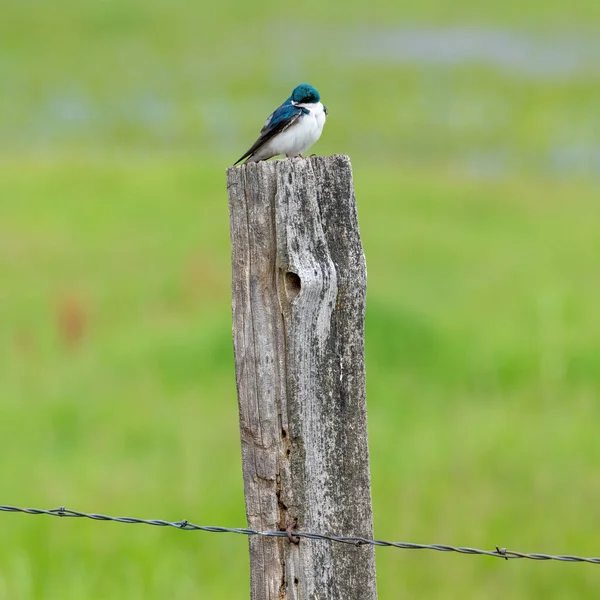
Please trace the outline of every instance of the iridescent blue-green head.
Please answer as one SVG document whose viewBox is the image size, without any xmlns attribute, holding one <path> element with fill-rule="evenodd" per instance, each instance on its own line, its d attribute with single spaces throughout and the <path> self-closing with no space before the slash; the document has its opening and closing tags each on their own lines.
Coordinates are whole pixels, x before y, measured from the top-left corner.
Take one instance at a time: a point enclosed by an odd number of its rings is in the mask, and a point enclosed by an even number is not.
<svg viewBox="0 0 600 600">
<path fill-rule="evenodd" d="M 308 84 L 304 83 L 294 88 L 291 97 L 292 102 L 298 104 L 309 104 L 316 103 L 320 102 L 320 95 L 318 91 L 312 86 Z"/>
</svg>

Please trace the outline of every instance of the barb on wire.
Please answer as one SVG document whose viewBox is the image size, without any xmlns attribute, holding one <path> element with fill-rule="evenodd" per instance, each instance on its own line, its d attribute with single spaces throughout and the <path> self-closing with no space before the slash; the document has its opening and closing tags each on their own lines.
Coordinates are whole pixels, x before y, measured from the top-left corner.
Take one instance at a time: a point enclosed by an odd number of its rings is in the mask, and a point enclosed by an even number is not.
<svg viewBox="0 0 600 600">
<path fill-rule="evenodd" d="M 525 553 L 506 549 L 495 546 L 495 550 L 484 550 L 475 548 L 436 544 L 422 544 L 402 542 L 395 542 L 352 536 L 337 536 L 318 533 L 303 532 L 294 530 L 293 537 L 354 545 L 372 545 L 378 547 L 392 547 L 408 550 L 430 550 L 444 552 L 452 552 L 471 555 L 482 555 L 505 559 L 528 559 L 542 561 L 552 560 L 570 562 L 600 564 L 600 557 L 585 557 L 569 555 L 554 555 L 539 553 Z M 36 515 L 48 515 L 58 517 L 85 518 L 100 521 L 110 521 L 131 524 L 143 524 L 164 527 L 169 527 L 189 531 L 199 531 L 240 534 L 249 536 L 254 535 L 269 537 L 285 537 L 291 540 L 292 534 L 292 528 L 280 531 L 259 531 L 247 528 L 231 528 L 219 526 L 201 526 L 193 524 L 186 520 L 176 521 L 170 521 L 159 519 L 143 519 L 131 517 L 117 517 L 94 513 L 87 513 L 64 508 L 50 509 L 23 508 L 12 506 L 0 505 L 0 511 Z"/>
</svg>

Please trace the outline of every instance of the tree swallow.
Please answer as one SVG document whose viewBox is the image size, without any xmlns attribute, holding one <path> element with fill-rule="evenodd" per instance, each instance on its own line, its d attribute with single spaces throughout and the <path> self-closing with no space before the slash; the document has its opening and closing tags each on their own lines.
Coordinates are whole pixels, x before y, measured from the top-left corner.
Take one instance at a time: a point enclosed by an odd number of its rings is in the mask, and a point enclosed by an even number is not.
<svg viewBox="0 0 600 600">
<path fill-rule="evenodd" d="M 326 108 L 320 101 L 320 94 L 315 88 L 308 84 L 299 84 L 293 91 L 290 97 L 268 117 L 262 129 L 259 137 L 251 147 L 234 165 L 246 159 L 246 162 L 256 162 L 268 159 L 281 154 L 291 157 L 300 156 L 320 138 L 328 112 Z"/>
</svg>

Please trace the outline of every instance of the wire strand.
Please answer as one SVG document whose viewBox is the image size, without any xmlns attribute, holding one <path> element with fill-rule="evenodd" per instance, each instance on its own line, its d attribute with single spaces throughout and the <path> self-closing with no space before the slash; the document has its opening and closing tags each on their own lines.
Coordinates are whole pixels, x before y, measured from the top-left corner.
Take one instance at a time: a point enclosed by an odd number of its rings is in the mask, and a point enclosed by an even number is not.
<svg viewBox="0 0 600 600">
<path fill-rule="evenodd" d="M 541 561 L 555 560 L 556 561 L 600 564 L 600 557 L 586 557 L 570 555 L 554 555 L 542 553 L 527 553 L 510 550 L 496 546 L 494 550 L 486 550 L 474 548 L 439 544 L 423 544 L 387 541 L 353 536 L 337 536 L 318 533 L 303 532 L 294 530 L 293 535 L 298 538 L 326 541 L 357 546 L 368 545 L 379 547 L 392 547 L 407 550 L 428 550 L 442 552 L 451 552 L 467 555 L 482 555 L 505 559 L 527 559 Z M 230 533 L 250 536 L 254 535 L 268 537 L 288 537 L 287 531 L 260 531 L 247 528 L 231 528 L 220 526 L 202 526 L 192 523 L 187 520 L 173 521 L 158 519 L 144 519 L 132 517 L 118 517 L 95 513 L 87 513 L 64 508 L 50 509 L 24 508 L 4 505 L 0 505 L 0 511 L 33 515 L 46 515 L 63 518 L 85 518 L 98 521 L 109 521 L 128 524 L 142 524 L 163 527 L 170 527 L 186 531 L 201 531 L 217 533 Z"/>
</svg>

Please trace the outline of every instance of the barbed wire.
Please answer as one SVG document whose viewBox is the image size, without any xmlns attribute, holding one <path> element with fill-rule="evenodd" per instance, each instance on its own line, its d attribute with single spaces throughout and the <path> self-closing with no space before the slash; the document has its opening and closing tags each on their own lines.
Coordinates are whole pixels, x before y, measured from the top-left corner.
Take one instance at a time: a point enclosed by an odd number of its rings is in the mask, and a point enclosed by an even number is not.
<svg viewBox="0 0 600 600">
<path fill-rule="evenodd" d="M 541 553 L 527 553 L 510 550 L 496 546 L 494 550 L 486 550 L 474 548 L 437 544 L 422 544 L 403 542 L 396 542 L 352 536 L 337 536 L 318 533 L 303 532 L 293 530 L 293 537 L 306 539 L 327 541 L 358 546 L 365 545 L 370 545 L 378 547 L 392 547 L 408 550 L 428 550 L 473 555 L 482 555 L 505 559 L 526 559 L 542 561 L 552 560 L 570 562 L 600 564 L 600 557 L 585 557 L 570 555 L 553 555 Z M 0 511 L 33 515 L 46 515 L 65 518 L 85 518 L 98 521 L 109 521 L 130 524 L 142 524 L 163 527 L 170 527 L 187 531 L 201 531 L 217 533 L 232 533 L 250 536 L 279 537 L 287 537 L 291 539 L 291 528 L 287 531 L 260 531 L 247 528 L 231 528 L 219 526 L 201 526 L 191 523 L 187 520 L 175 521 L 170 521 L 159 519 L 144 519 L 132 517 L 118 517 L 95 513 L 88 513 L 67 509 L 63 507 L 55 509 L 24 508 L 4 505 L 0 505 Z"/>
</svg>

